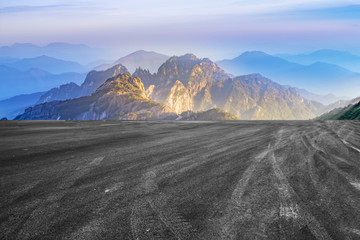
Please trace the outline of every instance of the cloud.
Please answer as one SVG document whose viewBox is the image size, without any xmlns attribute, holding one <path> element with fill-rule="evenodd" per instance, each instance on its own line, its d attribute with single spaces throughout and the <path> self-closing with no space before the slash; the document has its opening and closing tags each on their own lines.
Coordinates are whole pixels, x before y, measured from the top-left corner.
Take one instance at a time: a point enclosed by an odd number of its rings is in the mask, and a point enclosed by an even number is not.
<svg viewBox="0 0 360 240">
<path fill-rule="evenodd" d="M 59 4 L 57 5 L 53 5 L 35 6 L 26 5 L 16 6 L 12 6 L 0 8 L 0 13 L 11 13 L 26 12 L 30 12 L 46 10 L 53 9 L 63 9 L 64 7 L 68 7 L 71 5 L 63 4 Z"/>
<path fill-rule="evenodd" d="M 294 16 L 300 17 L 298 16 L 314 19 L 329 19 L 336 20 L 340 19 L 349 20 L 360 19 L 360 5 L 351 5 L 347 6 L 338 7 L 326 8 L 319 8 L 306 10 L 290 11 L 285 13 L 284 15 L 290 15 L 296 17 Z"/>
<path fill-rule="evenodd" d="M 256 1 L 250 0 L 184 0 L 180 1 L 158 0 L 105 0 L 100 1 L 92 0 L 54 0 L 52 5 L 47 5 L 48 1 L 42 0 L 33 0 L 30 2 L 27 0 L 13 0 L 2 4 L 3 8 L 0 9 L 2 13 L 8 12 L 37 11 L 47 9 L 56 9 L 61 10 L 62 7 L 72 6 L 73 7 L 83 7 L 82 9 L 78 9 L 80 14 L 90 8 L 112 8 L 114 13 L 120 10 L 124 10 L 131 14 L 145 15 L 172 16 L 204 15 L 233 14 L 242 14 L 246 15 L 251 14 L 272 13 L 284 11 L 299 10 L 305 10 L 322 8 L 339 7 L 357 4 L 355 0 L 294 0 L 290 1 L 286 0 L 260 0 Z"/>
</svg>

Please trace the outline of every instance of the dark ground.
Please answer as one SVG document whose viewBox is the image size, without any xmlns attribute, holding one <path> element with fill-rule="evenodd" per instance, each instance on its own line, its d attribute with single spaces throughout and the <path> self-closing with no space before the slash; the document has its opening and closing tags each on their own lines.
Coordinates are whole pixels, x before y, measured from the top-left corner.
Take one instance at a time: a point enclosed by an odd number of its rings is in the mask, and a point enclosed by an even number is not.
<svg viewBox="0 0 360 240">
<path fill-rule="evenodd" d="M 360 121 L 332 121 L 324 122 L 302 121 L 159 122 L 81 121 L 1 121 L 0 126 L 0 239 L 320 239 L 360 239 Z"/>
</svg>

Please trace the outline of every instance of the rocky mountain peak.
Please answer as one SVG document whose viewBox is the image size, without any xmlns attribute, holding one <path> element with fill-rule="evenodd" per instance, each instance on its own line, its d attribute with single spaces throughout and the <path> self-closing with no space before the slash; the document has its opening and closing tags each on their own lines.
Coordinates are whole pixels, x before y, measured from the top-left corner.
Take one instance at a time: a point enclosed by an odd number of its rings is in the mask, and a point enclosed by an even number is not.
<svg viewBox="0 0 360 240">
<path fill-rule="evenodd" d="M 145 89 L 139 77 L 133 77 L 128 73 L 123 73 L 125 74 L 120 74 L 117 76 L 109 79 L 96 90 L 95 94 L 107 92 L 108 93 L 116 93 L 119 95 L 130 95 L 133 97 L 135 97 L 147 99 L 147 97 L 145 93 Z"/>
<path fill-rule="evenodd" d="M 142 67 L 138 67 L 135 71 L 132 76 L 134 77 L 138 77 L 142 80 L 142 84 L 143 82 L 145 88 L 147 88 L 151 85 L 155 83 L 156 79 L 156 74 L 152 74 L 148 69 L 143 69 Z"/>
<path fill-rule="evenodd" d="M 228 78 L 228 75 L 213 62 L 207 58 L 203 59 L 198 59 L 195 55 L 191 54 L 187 54 L 182 56 L 177 57 L 177 56 L 172 57 L 162 65 L 160 67 L 158 71 L 157 75 L 159 79 L 159 85 L 166 86 L 172 86 L 176 80 L 181 81 L 185 87 L 189 87 L 189 82 L 194 80 L 194 76 L 203 75 L 199 78 L 205 79 L 209 82 L 216 81 L 220 79 Z"/>
<path fill-rule="evenodd" d="M 129 72 L 126 67 L 121 64 L 117 64 L 119 65 L 116 65 L 105 71 L 108 71 L 113 72 L 113 76 L 116 76 L 123 73 L 129 73 Z"/>
<path fill-rule="evenodd" d="M 141 76 L 143 76 L 152 75 L 148 69 L 143 69 L 140 65 L 137 69 L 136 67 L 135 73 L 134 71 L 133 76 L 136 76 L 141 78 Z"/>
<path fill-rule="evenodd" d="M 117 75 L 125 73 L 129 73 L 126 67 L 120 64 L 118 64 L 104 71 L 93 71 L 89 72 L 84 82 L 81 86 L 81 89 L 80 96 L 86 96 L 90 95 L 95 92 L 95 90 L 99 87 L 104 83 L 106 79 L 117 76 Z"/>
<path fill-rule="evenodd" d="M 186 54 L 177 58 L 180 60 L 192 60 L 194 61 L 201 60 L 195 56 L 195 55 L 191 53 L 188 53 Z"/>
</svg>

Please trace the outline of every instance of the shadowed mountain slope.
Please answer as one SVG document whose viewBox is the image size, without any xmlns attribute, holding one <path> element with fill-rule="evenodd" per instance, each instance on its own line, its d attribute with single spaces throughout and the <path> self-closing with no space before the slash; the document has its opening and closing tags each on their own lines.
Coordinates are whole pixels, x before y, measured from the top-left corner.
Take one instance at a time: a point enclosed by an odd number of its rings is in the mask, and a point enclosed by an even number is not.
<svg viewBox="0 0 360 240">
<path fill-rule="evenodd" d="M 38 93 L 28 94 L 24 94 L 12 97 L 11 98 L 0 101 L 0 118 L 5 117 L 10 120 L 14 118 L 18 115 L 23 113 L 25 109 L 34 105 L 35 105 L 39 98 L 40 97 L 44 94 L 44 92 L 40 92 Z"/>
</svg>

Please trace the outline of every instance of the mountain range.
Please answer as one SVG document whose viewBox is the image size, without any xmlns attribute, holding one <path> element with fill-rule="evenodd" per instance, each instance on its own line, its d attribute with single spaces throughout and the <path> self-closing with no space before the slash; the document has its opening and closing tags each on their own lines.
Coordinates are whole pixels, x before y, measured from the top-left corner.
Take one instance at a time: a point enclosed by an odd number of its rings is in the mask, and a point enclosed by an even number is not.
<svg viewBox="0 0 360 240">
<path fill-rule="evenodd" d="M 90 62 L 104 57 L 103 52 L 98 49 L 91 48 L 83 44 L 55 43 L 51 43 L 45 46 L 39 46 L 34 44 L 28 43 L 17 43 L 10 46 L 4 46 L 0 47 L 0 58 L 4 58 L 9 57 L 21 59 L 26 58 L 34 58 L 39 56 L 44 55 L 55 58 L 78 62 L 82 64 L 86 64 Z"/>
<path fill-rule="evenodd" d="M 301 64 L 308 65 L 318 62 L 333 64 L 343 67 L 355 72 L 360 72 L 360 56 L 344 51 L 333 50 L 329 49 L 323 49 L 307 54 L 293 54 L 295 55 L 287 54 L 282 54 L 276 55 L 282 58 L 289 61 Z"/>
<path fill-rule="evenodd" d="M 317 94 L 310 92 L 305 89 L 296 88 L 297 91 L 305 98 L 309 100 L 318 102 L 324 105 L 330 105 L 340 101 L 347 101 L 345 100 L 349 98 L 343 97 L 339 97 L 333 94 L 324 94 L 326 95 Z"/>
<path fill-rule="evenodd" d="M 70 73 L 52 74 L 46 71 L 40 69 L 34 68 L 25 71 L 21 71 L 17 69 L 2 65 L 0 65 L 0 95 L 3 99 L 15 96 L 21 94 L 30 94 L 36 92 L 42 91 L 46 91 L 51 88 L 58 86 L 65 83 L 72 82 L 79 83 L 83 81 L 85 74 L 83 73 Z"/>
<path fill-rule="evenodd" d="M 92 95 L 64 101 L 55 101 L 42 104 L 26 109 L 25 113 L 15 118 L 19 120 L 29 119 L 34 120 L 41 119 L 58 120 L 62 119 L 69 120 L 99 120 L 108 119 L 131 120 L 173 119 L 177 118 L 170 108 L 163 104 L 156 103 L 146 96 L 144 87 L 139 77 L 133 77 L 128 73 L 124 73 L 108 79 L 95 91 Z"/>
<path fill-rule="evenodd" d="M 50 73 L 55 74 L 59 74 L 69 72 L 76 72 L 81 73 L 88 72 L 90 69 L 76 62 L 71 61 L 67 61 L 46 56 L 47 55 L 43 55 L 38 57 L 32 58 L 26 58 L 8 63 L 3 63 L 3 65 L 22 71 L 26 71 L 32 69 L 41 69 Z"/>
<path fill-rule="evenodd" d="M 341 67 L 340 66 L 321 62 L 316 62 L 309 65 L 303 65 L 296 63 L 290 62 L 279 57 L 272 56 L 263 52 L 256 51 L 252 52 L 246 52 L 233 59 L 219 61 L 217 64 L 226 71 L 234 75 L 240 75 L 254 73 L 259 73 L 271 79 L 275 79 L 278 83 L 304 89 L 321 94 L 328 94 L 329 92 L 338 95 L 357 96 L 360 91 L 360 74 Z"/>
<path fill-rule="evenodd" d="M 85 66 L 73 61 L 67 61 L 47 56 L 20 59 L 15 56 L 0 57 L 0 95 L 2 99 L 18 94 L 49 90 L 41 94 L 18 96 L 5 102 L 23 102 L 22 105 L 8 104 L 15 106 L 4 109 L 0 104 L 0 114 L 11 119 L 24 108 L 38 104 L 50 103 L 54 101 L 61 102 L 63 106 L 74 106 L 67 102 L 84 97 L 91 97 L 107 80 L 128 73 L 131 77 L 140 79 L 144 89 L 144 93 L 150 100 L 163 105 L 179 119 L 199 119 L 203 117 L 202 113 L 206 112 L 209 118 L 212 112 L 219 119 L 224 119 L 220 110 L 232 115 L 224 118 L 233 119 L 311 119 L 330 110 L 347 106 L 350 101 L 332 94 L 319 94 L 319 92 L 329 92 L 323 89 L 334 87 L 338 89 L 345 88 L 343 82 L 354 83 L 347 91 L 357 92 L 356 81 L 359 74 L 333 64 L 316 62 L 310 65 L 304 65 L 286 60 L 277 56 L 272 56 L 262 52 L 246 52 L 233 60 L 225 60 L 215 63 L 206 58 L 201 59 L 192 54 L 171 57 L 161 54 L 140 50 L 114 61 L 110 64 L 103 64 L 97 67 L 86 75 L 79 73 L 63 73 L 63 71 L 86 71 L 100 62 L 96 61 Z M 316 87 L 316 94 L 308 90 Z M 301 88 L 302 83 L 307 88 Z M 51 104 L 46 106 L 51 109 Z"/>
<path fill-rule="evenodd" d="M 32 106 L 36 104 L 39 99 L 45 92 L 37 92 L 39 93 L 28 94 L 24 94 L 13 97 L 0 101 L 0 117 L 5 117 L 8 119 L 13 119 L 18 115 L 23 113 L 25 109 Z"/>
<path fill-rule="evenodd" d="M 280 85 L 258 74 L 245 75 L 233 78 L 208 58 L 200 59 L 191 53 L 180 57 L 174 56 L 169 59 L 159 67 L 157 73 L 153 74 L 146 70 L 138 68 L 131 77 L 124 65 L 118 65 L 105 71 L 93 71 L 88 74 L 83 84 L 78 88 L 74 87 L 76 98 L 68 100 L 46 102 L 27 109 L 24 114 L 20 115 L 17 119 L 157 119 L 181 117 L 183 112 L 189 112 L 207 111 L 215 108 L 219 108 L 233 115 L 235 119 L 307 119 L 314 118 L 320 110 L 317 104 L 303 98 L 295 89 Z"/>
</svg>

